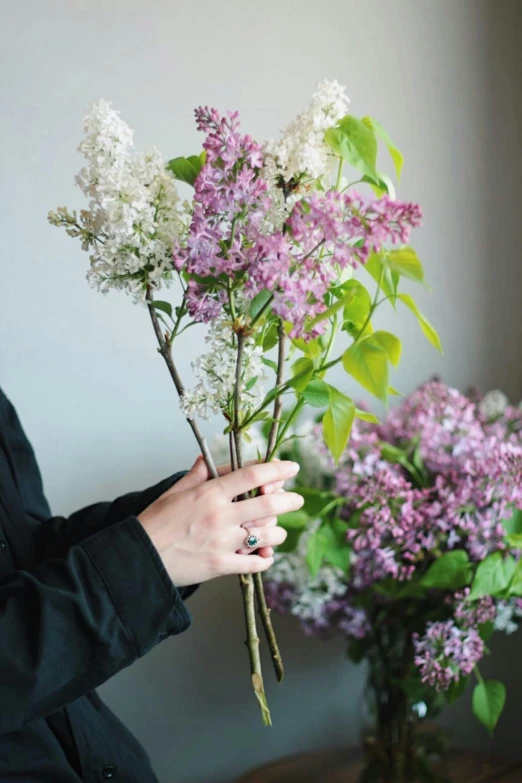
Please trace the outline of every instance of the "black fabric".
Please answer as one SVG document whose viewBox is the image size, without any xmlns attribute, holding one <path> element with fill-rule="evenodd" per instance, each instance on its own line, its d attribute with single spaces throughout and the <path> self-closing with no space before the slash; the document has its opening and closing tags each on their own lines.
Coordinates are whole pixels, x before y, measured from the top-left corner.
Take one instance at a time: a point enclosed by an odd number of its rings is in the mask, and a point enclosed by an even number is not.
<svg viewBox="0 0 522 783">
<path fill-rule="evenodd" d="M 183 475 L 179 473 L 146 491 L 128 494 L 110 503 L 98 503 L 66 517 L 51 517 L 35 456 L 11 404 L 0 389 L 0 783 L 60 783 L 112 781 L 119 783 L 153 783 L 156 779 L 144 750 L 115 715 L 103 704 L 94 689 L 169 636 L 186 630 L 191 622 L 184 600 L 195 588 L 175 589 L 159 556 L 136 516 Z"/>
</svg>

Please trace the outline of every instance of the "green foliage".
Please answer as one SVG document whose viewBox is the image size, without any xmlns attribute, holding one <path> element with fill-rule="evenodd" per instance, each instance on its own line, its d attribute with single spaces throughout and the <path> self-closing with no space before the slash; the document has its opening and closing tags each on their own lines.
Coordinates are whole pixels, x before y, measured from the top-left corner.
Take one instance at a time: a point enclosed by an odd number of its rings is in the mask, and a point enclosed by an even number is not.
<svg viewBox="0 0 522 783">
<path fill-rule="evenodd" d="M 452 550 L 444 554 L 432 563 L 422 578 L 420 583 L 423 587 L 440 589 L 445 590 L 456 590 L 469 584 L 472 577 L 472 567 L 467 553 L 463 550 Z"/>
<path fill-rule="evenodd" d="M 325 136 L 325 141 L 336 154 L 378 184 L 379 178 L 376 171 L 377 141 L 373 129 L 363 122 L 351 115 L 347 115 L 338 122 L 337 126 L 326 131 Z"/>
<path fill-rule="evenodd" d="M 343 354 L 342 361 L 344 369 L 351 375 L 366 389 L 382 401 L 386 401 L 388 392 L 388 354 L 379 341 L 375 339 L 374 335 L 369 335 L 353 343 Z"/>
<path fill-rule="evenodd" d="M 339 568 L 345 573 L 348 571 L 350 559 L 350 550 L 343 535 L 339 535 L 329 524 L 323 524 L 320 528 L 311 535 L 308 541 L 306 560 L 311 576 L 315 578 L 324 560 L 328 561 L 333 566 Z"/>
<path fill-rule="evenodd" d="M 194 186 L 195 181 L 205 161 L 205 151 L 199 155 L 195 155 L 187 157 L 178 157 L 169 161 L 166 168 L 171 171 L 175 178 L 188 184 Z"/>
<path fill-rule="evenodd" d="M 469 677 L 463 676 L 458 680 L 453 680 L 450 684 L 449 688 L 445 693 L 447 703 L 451 705 L 455 703 L 464 693 L 468 685 L 469 681 Z"/>
<path fill-rule="evenodd" d="M 392 305 L 395 306 L 399 276 L 396 271 L 392 272 L 387 266 L 383 264 L 382 253 L 371 253 L 363 268 L 369 273 L 376 283 L 380 283 L 381 288 L 386 297 L 390 299 Z"/>
<path fill-rule="evenodd" d="M 293 374 L 291 378 L 287 381 L 287 385 L 299 391 L 303 391 L 306 388 L 310 381 L 314 372 L 314 362 L 309 358 L 305 357 L 301 357 L 292 365 Z"/>
<path fill-rule="evenodd" d="M 494 597 L 498 597 L 503 596 L 514 574 L 515 566 L 515 562 L 512 556 L 505 557 L 499 552 L 495 552 L 487 557 L 478 565 L 472 585 L 470 596 L 470 600 L 475 600 L 487 595 Z"/>
<path fill-rule="evenodd" d="M 443 353 L 441 342 L 438 334 L 435 329 L 419 310 L 413 298 L 409 295 L 401 293 L 397 296 L 409 310 L 413 312 L 417 319 L 423 333 L 431 344 L 441 353 Z"/>
<path fill-rule="evenodd" d="M 305 503 L 301 510 L 305 512 L 310 518 L 318 518 L 324 516 L 333 508 L 344 503 L 344 499 L 331 492 L 303 487 L 299 487 L 298 492 L 303 496 Z"/>
<path fill-rule="evenodd" d="M 401 153 L 393 143 L 388 133 L 381 124 L 377 122 L 374 118 L 369 117 L 363 119 L 368 120 L 375 134 L 386 146 L 394 163 L 397 179 L 399 182 L 400 180 L 404 160 L 403 156 Z"/>
<path fill-rule="evenodd" d="M 511 517 L 503 520 L 502 521 L 503 526 L 507 534 L 522 534 L 522 509 L 517 509 L 515 508 Z"/>
<path fill-rule="evenodd" d="M 272 295 L 267 289 L 263 289 L 251 300 L 249 308 L 249 314 L 252 319 L 257 317 L 260 312 L 266 306 Z M 275 322 L 276 329 L 277 331 L 277 325 Z"/>
<path fill-rule="evenodd" d="M 382 251 L 381 256 L 384 264 L 391 272 L 395 272 L 401 276 L 420 283 L 424 283 L 424 271 L 421 263 L 415 251 L 412 247 L 406 246 L 400 248 Z"/>
<path fill-rule="evenodd" d="M 325 442 L 331 453 L 336 463 L 346 447 L 353 423 L 355 415 L 355 406 L 351 398 L 348 397 L 333 387 L 329 385 L 329 406 L 323 418 L 323 430 Z"/>
<path fill-rule="evenodd" d="M 319 379 L 312 379 L 302 391 L 302 395 L 307 403 L 312 407 L 321 408 L 328 406 L 330 401 L 330 397 L 329 386 L 323 381 Z"/>
<path fill-rule="evenodd" d="M 343 300 L 343 322 L 353 324 L 358 331 L 364 326 L 370 314 L 372 302 L 371 297 L 365 286 L 355 279 L 347 280 L 343 285 L 343 289 L 345 293 Z"/>
<path fill-rule="evenodd" d="M 386 331 L 375 331 L 372 336 L 373 341 L 377 341 L 385 351 L 389 361 L 396 367 L 399 363 L 402 351 L 402 345 L 400 339 L 391 333 Z"/>
<path fill-rule="evenodd" d="M 505 704 L 506 698 L 506 690 L 504 684 L 498 681 L 492 680 L 487 680 L 477 684 L 474 690 L 472 702 L 474 715 L 479 719 L 492 735 Z"/>
<path fill-rule="evenodd" d="M 302 508 L 300 510 L 289 512 L 278 516 L 278 525 L 282 526 L 286 531 L 296 529 L 301 530 L 305 528 L 309 520 L 308 514 Z"/>
<path fill-rule="evenodd" d="M 172 319 L 173 315 L 172 305 L 168 302 L 159 300 L 153 300 L 148 303 L 150 307 L 153 307 L 158 310 L 165 313 Z"/>
<path fill-rule="evenodd" d="M 380 422 L 379 420 L 373 413 L 356 408 L 355 411 L 355 417 L 361 420 L 371 423 L 375 424 L 379 424 Z"/>
</svg>

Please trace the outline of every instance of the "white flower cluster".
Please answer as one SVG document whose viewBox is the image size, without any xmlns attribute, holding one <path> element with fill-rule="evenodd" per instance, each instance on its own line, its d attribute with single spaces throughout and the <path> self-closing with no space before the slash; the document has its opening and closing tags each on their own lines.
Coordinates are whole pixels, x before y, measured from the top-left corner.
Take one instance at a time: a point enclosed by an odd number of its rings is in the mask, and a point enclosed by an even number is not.
<svg viewBox="0 0 522 783">
<path fill-rule="evenodd" d="M 284 128 L 279 139 L 266 142 L 265 149 L 267 178 L 274 180 L 279 176 L 286 182 L 303 178 L 308 181 L 321 180 L 331 169 L 333 158 L 330 150 L 324 140 L 325 131 L 334 126 L 349 111 L 349 100 L 346 94 L 346 88 L 335 82 L 324 81 L 318 87 L 308 108 L 292 122 Z"/>
<path fill-rule="evenodd" d="M 309 622 L 319 622 L 324 612 L 324 607 L 334 599 L 346 593 L 346 580 L 341 570 L 332 566 L 326 565 L 319 570 L 315 577 L 311 578 L 306 562 L 306 553 L 308 540 L 320 525 L 320 520 L 308 525 L 307 529 L 301 536 L 295 552 L 274 555 L 276 560 L 270 571 L 269 577 L 271 581 L 278 583 L 288 582 L 296 590 L 296 598 L 291 609 L 291 613 L 302 621 Z"/>
<path fill-rule="evenodd" d="M 207 419 L 210 413 L 231 410 L 235 387 L 237 352 L 237 337 L 231 327 L 231 322 L 223 318 L 209 323 L 209 333 L 205 339 L 209 349 L 191 364 L 198 379 L 196 386 L 191 390 L 186 391 L 180 399 L 180 407 L 187 418 L 199 417 Z M 244 341 L 240 391 L 241 409 L 247 415 L 258 407 L 264 397 L 264 383 L 266 378 L 262 361 L 262 348 L 255 345 L 253 338 L 247 337 Z"/>
<path fill-rule="evenodd" d="M 132 294 L 137 301 L 145 296 L 144 280 L 157 286 L 171 274 L 173 240 L 179 235 L 182 225 L 179 207 L 179 200 L 173 175 L 166 169 L 164 160 L 155 148 L 146 153 L 136 153 L 133 144 L 133 132 L 107 101 L 99 101 L 92 105 L 85 119 L 85 136 L 79 147 L 87 161 L 87 166 L 81 170 L 75 181 L 90 200 L 89 210 L 81 212 L 81 226 L 72 227 L 69 233 L 81 236 L 83 246 L 91 250 L 91 268 L 87 276 L 93 286 L 106 293 L 110 288 L 123 289 Z M 56 222 L 56 215 L 50 215 L 51 222 Z"/>
<path fill-rule="evenodd" d="M 518 630 L 519 622 L 522 617 L 522 609 L 517 603 L 517 599 L 512 599 L 508 601 L 498 601 L 496 607 L 496 614 L 494 622 L 494 627 L 496 631 L 500 631 L 509 635 Z"/>
<path fill-rule="evenodd" d="M 479 410 L 481 415 L 488 421 L 492 421 L 502 415 L 509 403 L 507 396 L 501 390 L 492 390 L 485 394 L 479 404 Z"/>
</svg>

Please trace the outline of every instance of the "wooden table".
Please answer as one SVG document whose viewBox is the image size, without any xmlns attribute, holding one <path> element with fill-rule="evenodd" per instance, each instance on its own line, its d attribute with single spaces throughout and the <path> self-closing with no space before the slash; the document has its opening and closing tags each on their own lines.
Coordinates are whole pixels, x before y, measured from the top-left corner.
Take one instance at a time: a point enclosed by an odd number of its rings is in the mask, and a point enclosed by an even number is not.
<svg viewBox="0 0 522 783">
<path fill-rule="evenodd" d="M 357 778 L 362 766 L 359 750 L 338 748 L 307 753 L 281 759 L 252 771 L 240 778 L 236 783 L 357 783 Z M 522 783 L 522 761 L 511 761 L 486 757 L 471 751 L 456 751 L 451 754 L 449 767 L 451 778 L 456 783 Z"/>
</svg>

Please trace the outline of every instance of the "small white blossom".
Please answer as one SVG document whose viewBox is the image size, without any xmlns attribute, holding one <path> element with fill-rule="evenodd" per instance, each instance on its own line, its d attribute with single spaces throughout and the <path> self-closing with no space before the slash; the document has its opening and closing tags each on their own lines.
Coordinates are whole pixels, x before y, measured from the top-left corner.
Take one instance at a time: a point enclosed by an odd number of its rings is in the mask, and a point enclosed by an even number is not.
<svg viewBox="0 0 522 783">
<path fill-rule="evenodd" d="M 518 606 L 515 598 L 508 601 L 498 601 L 496 607 L 496 614 L 494 622 L 494 627 L 496 631 L 501 631 L 509 635 L 517 631 L 520 624 L 516 621 L 522 619 L 522 608 Z"/>
<path fill-rule="evenodd" d="M 509 403 L 507 396 L 501 390 L 491 390 L 484 396 L 479 405 L 479 409 L 481 414 L 486 420 L 490 421 L 495 419 L 502 415 Z"/>
<path fill-rule="evenodd" d="M 265 145 L 266 165 L 269 178 L 275 180 L 279 175 L 286 183 L 293 179 L 319 180 L 332 170 L 333 155 L 324 140 L 325 131 L 335 126 L 338 121 L 347 114 L 349 107 L 349 100 L 346 94 L 346 88 L 335 82 L 324 81 L 318 87 L 308 108 L 292 122 L 284 128 L 279 139 L 270 141 Z"/>
<path fill-rule="evenodd" d="M 84 194 L 90 199 L 89 209 L 81 212 L 79 222 L 65 210 L 49 214 L 51 223 L 65 225 L 69 234 L 81 237 L 83 248 L 91 251 L 91 266 L 87 276 L 92 285 L 105 293 L 111 289 L 122 289 L 132 294 L 137 302 L 145 297 L 144 281 L 154 284 L 156 288 L 164 281 L 168 282 L 171 273 L 173 244 L 183 227 L 175 181 L 158 150 L 154 148 L 145 154 L 136 152 L 133 145 L 133 132 L 106 100 L 92 104 L 85 118 L 85 136 L 78 148 L 88 162 L 75 179 Z"/>
<path fill-rule="evenodd" d="M 209 418 L 209 413 L 232 409 L 236 375 L 237 351 L 237 337 L 231 327 L 231 323 L 223 318 L 209 323 L 209 331 L 205 339 L 209 349 L 191 364 L 199 381 L 192 390 L 187 390 L 180 400 L 180 405 L 185 416 L 192 418 L 196 417 Z M 253 338 L 247 337 L 244 341 L 240 391 L 241 410 L 247 414 L 259 406 L 264 397 L 264 382 L 266 378 L 262 361 L 262 348 L 255 345 Z"/>
</svg>

